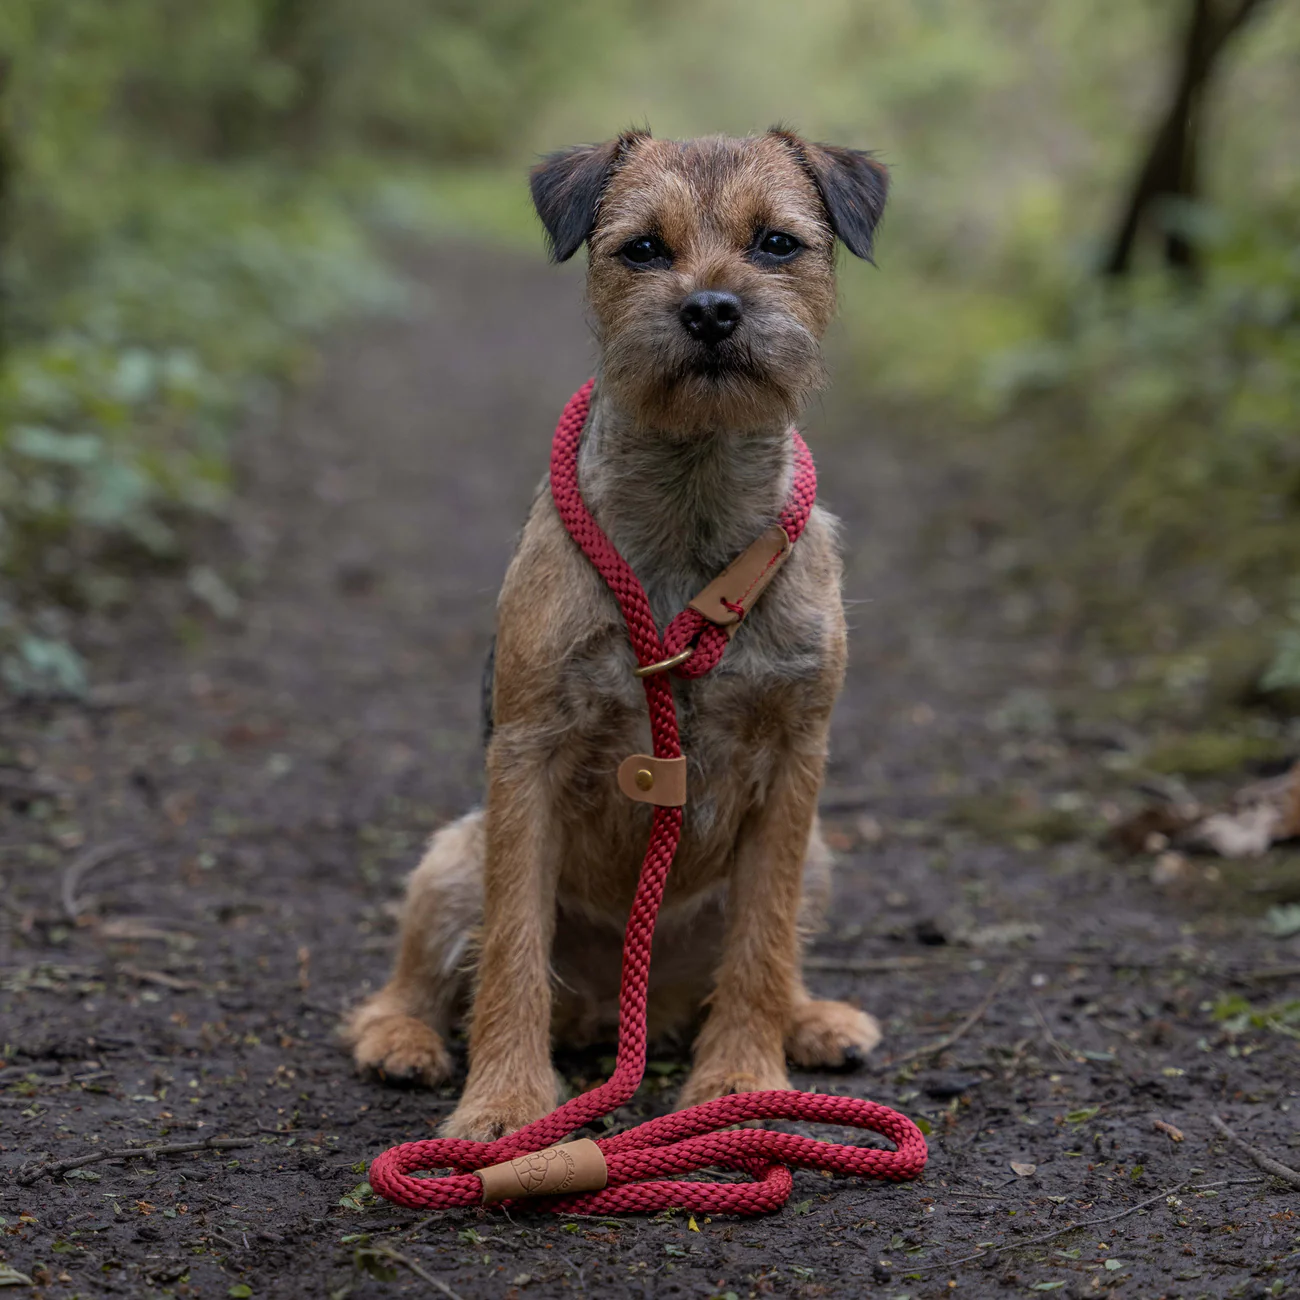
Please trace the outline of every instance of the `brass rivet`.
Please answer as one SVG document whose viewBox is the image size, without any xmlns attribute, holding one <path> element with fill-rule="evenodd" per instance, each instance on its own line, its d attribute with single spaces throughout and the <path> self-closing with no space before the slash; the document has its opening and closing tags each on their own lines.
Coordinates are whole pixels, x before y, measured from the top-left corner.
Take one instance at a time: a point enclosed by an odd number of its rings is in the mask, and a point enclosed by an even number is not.
<svg viewBox="0 0 1300 1300">
<path fill-rule="evenodd" d="M 642 768 L 635 773 L 635 783 L 640 790 L 647 791 L 651 789 L 654 783 L 654 776 L 651 770 Z"/>
</svg>

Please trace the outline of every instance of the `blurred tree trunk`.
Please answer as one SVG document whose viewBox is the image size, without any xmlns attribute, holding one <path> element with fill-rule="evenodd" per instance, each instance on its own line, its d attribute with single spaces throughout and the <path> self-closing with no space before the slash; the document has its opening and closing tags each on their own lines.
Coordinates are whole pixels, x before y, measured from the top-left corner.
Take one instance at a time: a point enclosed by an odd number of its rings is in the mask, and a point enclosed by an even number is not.
<svg viewBox="0 0 1300 1300">
<path fill-rule="evenodd" d="M 319 0 L 269 0 L 264 15 L 264 46 L 271 57 L 293 69 L 296 80 L 295 93 L 281 111 L 277 125 L 292 146 L 305 151 L 317 143 L 319 121 L 327 87 L 327 69 L 318 29 L 313 27 L 323 6 Z"/>
<path fill-rule="evenodd" d="M 1159 215 L 1159 206 L 1170 200 L 1195 201 L 1199 192 L 1199 160 L 1207 88 L 1228 41 L 1266 0 L 1190 0 L 1178 70 L 1169 100 L 1134 183 L 1103 269 L 1107 275 L 1118 277 L 1130 272 L 1135 243 L 1147 218 Z M 1164 262 L 1170 267 L 1195 273 L 1199 261 L 1196 247 L 1182 230 L 1167 230 L 1164 237 Z"/>
<path fill-rule="evenodd" d="M 260 51 L 267 61 L 292 73 L 293 87 L 282 103 L 269 104 L 247 84 L 217 103 L 214 114 L 218 152 L 223 156 L 240 156 L 281 143 L 304 153 L 318 142 L 321 111 L 328 86 L 327 65 L 319 36 L 321 0 L 260 0 Z"/>
</svg>

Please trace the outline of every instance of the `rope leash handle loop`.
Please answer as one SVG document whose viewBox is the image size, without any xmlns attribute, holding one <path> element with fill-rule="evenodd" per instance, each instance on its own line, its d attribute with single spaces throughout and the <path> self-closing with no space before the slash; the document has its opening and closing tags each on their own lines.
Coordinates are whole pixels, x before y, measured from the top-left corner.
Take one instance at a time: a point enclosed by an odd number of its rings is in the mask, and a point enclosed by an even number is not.
<svg viewBox="0 0 1300 1300">
<path fill-rule="evenodd" d="M 734 1094 L 656 1119 L 596 1143 L 606 1160 L 608 1183 L 603 1190 L 529 1201 L 501 1201 L 500 1205 L 530 1205 L 556 1213 L 645 1212 L 672 1207 L 715 1214 L 762 1214 L 783 1206 L 792 1189 L 791 1166 L 894 1181 L 912 1179 L 923 1171 L 928 1153 L 923 1135 L 911 1120 L 887 1107 L 862 1099 L 781 1090 Z M 657 806 L 625 934 L 616 1065 L 609 1080 L 521 1129 L 492 1143 L 439 1138 L 402 1144 L 383 1153 L 370 1165 L 369 1180 L 375 1193 L 401 1206 L 433 1209 L 483 1204 L 483 1184 L 474 1171 L 542 1151 L 631 1099 L 642 1081 L 646 1060 L 646 1010 L 651 947 L 657 913 L 682 830 L 682 808 Z M 551 453 L 551 494 L 566 529 L 608 584 L 622 611 L 640 668 L 654 667 L 694 645 L 694 653 L 672 671 L 685 678 L 700 677 L 718 663 L 729 641 L 725 632 L 689 607 L 672 620 L 661 639 L 642 585 L 584 504 L 578 485 L 577 454 L 595 380 L 591 380 L 569 399 L 556 429 Z M 643 676 L 656 758 L 677 758 L 682 754 L 669 671 Z M 838 1144 L 766 1129 L 721 1130 L 756 1119 L 784 1119 L 851 1127 L 884 1135 L 896 1150 Z M 816 498 L 816 477 L 810 451 L 794 430 L 792 489 L 779 521 L 793 544 L 803 532 Z M 753 1181 L 736 1183 L 680 1181 L 675 1176 L 707 1167 L 748 1174 Z M 444 1177 L 413 1177 L 416 1171 L 456 1170 Z"/>
</svg>

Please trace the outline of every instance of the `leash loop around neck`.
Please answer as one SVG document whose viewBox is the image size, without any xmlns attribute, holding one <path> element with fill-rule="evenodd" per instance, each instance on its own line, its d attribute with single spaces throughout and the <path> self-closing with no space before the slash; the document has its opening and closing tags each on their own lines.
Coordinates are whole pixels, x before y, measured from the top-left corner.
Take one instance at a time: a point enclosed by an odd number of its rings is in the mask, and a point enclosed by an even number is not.
<svg viewBox="0 0 1300 1300">
<path fill-rule="evenodd" d="M 384 1152 L 370 1165 L 369 1178 L 375 1193 L 399 1205 L 432 1209 L 499 1203 L 565 1214 L 652 1212 L 672 1208 L 716 1214 L 760 1214 L 780 1208 L 792 1190 L 792 1166 L 900 1182 L 923 1171 L 929 1151 L 914 1122 L 883 1105 L 857 1098 L 774 1090 L 734 1094 L 646 1122 L 613 1136 L 582 1143 L 581 1162 L 554 1144 L 631 1100 L 644 1076 L 647 1041 L 646 1014 L 652 935 L 669 870 L 682 835 L 682 807 L 656 805 L 650 838 L 625 933 L 616 1067 L 607 1082 L 562 1104 L 548 1115 L 492 1143 L 438 1138 L 406 1143 Z M 688 606 L 660 637 L 641 583 L 589 512 L 577 487 L 577 452 L 595 381 L 590 381 L 570 399 L 556 429 L 551 458 L 551 494 L 568 531 L 606 581 L 621 608 L 640 667 L 651 667 L 694 644 L 695 652 L 675 670 L 684 677 L 697 677 L 716 665 L 728 643 L 728 633 Z M 669 671 L 643 676 L 656 759 L 677 759 L 682 756 Z M 880 1134 L 895 1144 L 895 1150 L 839 1144 L 761 1128 L 721 1131 L 754 1119 L 782 1119 L 852 1127 Z M 792 543 L 799 537 L 812 509 L 816 485 L 811 456 L 797 431 L 793 436 L 795 467 L 791 496 L 779 521 Z M 599 1167 L 588 1184 L 593 1190 L 552 1196 L 557 1187 L 578 1186 L 564 1170 L 589 1160 Z M 678 1181 L 677 1175 L 707 1168 L 748 1174 L 749 1182 Z M 502 1201 L 496 1189 L 504 1184 L 501 1166 L 509 1166 L 504 1181 L 524 1192 Z M 412 1176 L 441 1168 L 458 1171 L 445 1177 Z"/>
</svg>

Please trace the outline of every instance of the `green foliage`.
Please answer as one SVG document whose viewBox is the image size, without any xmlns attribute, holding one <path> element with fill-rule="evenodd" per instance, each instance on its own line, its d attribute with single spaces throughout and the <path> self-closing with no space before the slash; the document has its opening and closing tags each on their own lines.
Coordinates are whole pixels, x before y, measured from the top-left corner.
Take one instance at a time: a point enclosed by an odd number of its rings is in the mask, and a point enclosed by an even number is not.
<svg viewBox="0 0 1300 1300">
<path fill-rule="evenodd" d="M 939 454 L 967 462 L 985 489 L 976 509 L 1006 537 L 1007 583 L 1024 580 L 1053 627 L 1128 650 L 1198 645 L 1232 630 L 1254 636 L 1258 672 L 1268 661 L 1289 578 L 1300 568 L 1300 445 L 1293 426 L 1300 386 L 1300 263 L 1295 236 L 1300 210 L 1300 158 L 1288 136 L 1300 107 L 1300 10 L 1267 4 L 1231 46 L 1207 101 L 1202 210 L 1163 213 L 1166 224 L 1188 227 L 1207 256 L 1203 283 L 1175 285 L 1149 265 L 1159 232 L 1150 232 L 1134 281 L 1116 291 L 1094 273 L 1159 110 L 1187 6 L 1179 0 L 1081 6 L 1062 1 L 975 6 L 956 0 L 835 0 L 786 23 L 775 0 L 757 0 L 740 26 L 724 3 L 697 0 L 689 49 L 675 49 L 672 25 L 613 55 L 588 83 L 551 109 L 552 143 L 599 134 L 600 112 L 629 103 L 661 133 L 756 129 L 784 117 L 812 136 L 878 149 L 893 178 L 876 270 L 845 260 L 837 385 L 860 387 L 876 410 L 886 398 L 945 443 Z M 1284 629 L 1265 680 L 1273 689 L 1300 676 L 1300 647 L 1293 624 Z"/>
<path fill-rule="evenodd" d="M 1278 760 L 1286 756 L 1288 749 L 1287 741 L 1278 738 L 1229 732 L 1201 731 L 1175 737 L 1157 739 L 1143 757 L 1144 766 L 1154 772 L 1195 777 L 1203 777 L 1238 771 L 1248 764 Z"/>
<path fill-rule="evenodd" d="M 1225 1032 L 1235 1037 L 1253 1029 L 1263 1029 L 1300 1039 L 1300 1000 L 1284 1000 L 1264 1006 L 1256 1006 L 1241 996 L 1224 994 L 1218 999 L 1212 1010 L 1213 1018 L 1222 1023 Z"/>
<path fill-rule="evenodd" d="M 1260 603 L 1276 607 L 1300 561 L 1300 444 L 1295 437 L 1294 414 L 1300 401 L 1300 251 L 1282 223 L 1213 223 L 1201 220 L 1214 255 L 1204 284 L 1189 286 L 1150 275 L 1122 290 L 1082 282 L 1072 288 L 1066 322 L 1042 339 L 992 357 L 986 371 L 986 393 L 999 419 L 1024 421 L 1031 432 L 1020 447 L 1022 471 L 1035 493 L 1047 495 L 1057 543 L 1066 542 L 1080 568 L 1092 573 L 1092 600 L 1170 604 L 1164 588 L 1200 568 L 1259 593 Z M 1194 605 L 1199 594 L 1184 584 L 1173 595 L 1180 605 Z M 1205 586 L 1205 599 L 1222 599 L 1222 587 Z"/>
<path fill-rule="evenodd" d="M 10 688 L 77 690 L 76 658 L 49 657 L 66 628 L 50 609 L 119 603 L 143 564 L 183 560 L 189 518 L 219 513 L 232 492 L 228 434 L 260 392 L 300 371 L 306 337 L 339 314 L 398 301 L 371 243 L 376 225 L 447 229 L 541 249 L 520 166 L 533 154 L 648 121 L 659 135 L 752 131 L 783 119 L 811 137 L 876 149 L 893 173 L 877 271 L 845 258 L 837 383 L 911 407 L 913 425 L 944 426 L 945 454 L 972 462 L 1014 556 L 1007 572 L 1052 593 L 1054 625 L 1137 645 L 1184 645 L 1198 622 L 1250 635 L 1264 689 L 1290 699 L 1300 684 L 1300 612 L 1287 617 L 1287 584 L 1300 563 L 1300 445 L 1286 425 L 1300 397 L 1300 162 L 1290 127 L 1300 109 L 1300 10 L 1274 3 L 1235 41 L 1207 106 L 1205 209 L 1164 214 L 1192 230 L 1208 255 L 1203 283 L 1178 286 L 1147 270 L 1117 293 L 1092 273 L 1154 119 L 1184 0 L 970 4 L 963 0 L 829 0 L 793 18 L 780 0 L 751 0 L 741 21 L 731 0 L 562 0 L 543 6 L 520 0 L 226 0 L 214 6 L 159 0 L 7 0 L 0 8 L 0 466 L 0 658 Z M 206 576 L 198 598 L 232 607 Z"/>
<path fill-rule="evenodd" d="M 43 309 L 42 325 L 13 335 L 0 382 L 0 573 L 19 609 L 55 600 L 74 607 L 113 605 L 129 590 L 119 578 L 145 560 L 172 561 L 182 549 L 176 526 L 189 515 L 220 513 L 231 489 L 227 433 L 258 393 L 254 381 L 289 378 L 306 357 L 301 338 L 344 311 L 392 305 L 398 293 L 347 207 L 319 183 L 288 194 L 275 176 L 246 168 L 237 174 L 188 173 L 170 165 L 137 182 L 136 221 L 101 234 L 77 282 L 56 296 L 32 295 Z M 15 666 L 13 641 L 0 624 L 0 647 L 9 642 L 4 675 L 10 688 L 36 694 L 43 684 L 64 691 L 76 688 L 77 674 L 42 670 L 27 647 L 21 672 Z"/>
<path fill-rule="evenodd" d="M 1260 682 L 1261 691 L 1267 692 L 1289 692 L 1300 691 L 1300 584 L 1293 584 L 1291 603 L 1286 624 L 1278 632 L 1274 655 Z"/>
<path fill-rule="evenodd" d="M 221 514 L 232 491 L 229 430 L 309 357 L 305 340 L 342 313 L 395 307 L 402 296 L 374 247 L 375 224 L 436 224 L 461 202 L 453 183 L 445 201 L 412 177 L 412 161 L 490 157 L 511 145 L 519 123 L 618 7 L 568 4 L 557 13 L 517 0 L 379 0 L 362 8 L 334 0 L 234 0 L 204 7 L 167 0 L 10 0 L 0 8 L 0 586 L 0 679 L 19 694 L 79 692 L 86 678 L 56 611 L 120 604 L 147 565 L 181 560 L 189 518 Z M 200 570 L 199 599 L 231 608 L 208 570 Z"/>
</svg>

